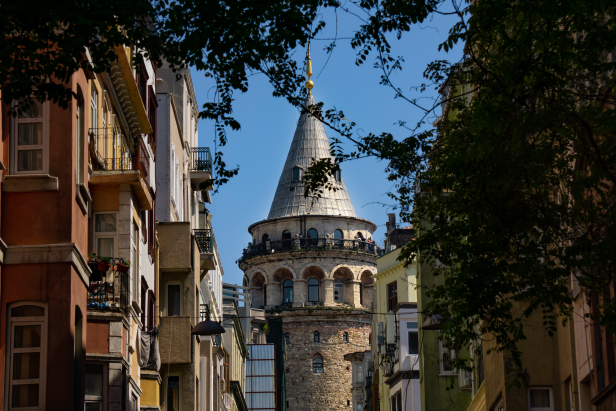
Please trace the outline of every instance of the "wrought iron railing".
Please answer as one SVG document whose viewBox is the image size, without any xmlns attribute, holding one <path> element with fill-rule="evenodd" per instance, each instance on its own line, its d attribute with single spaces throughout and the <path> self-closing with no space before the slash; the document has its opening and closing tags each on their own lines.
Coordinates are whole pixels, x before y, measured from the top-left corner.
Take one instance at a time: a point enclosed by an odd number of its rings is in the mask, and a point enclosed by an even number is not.
<svg viewBox="0 0 616 411">
<path fill-rule="evenodd" d="M 142 139 L 140 139 L 137 148 L 137 155 L 131 155 L 116 153 L 116 156 L 108 157 L 97 152 L 95 158 L 92 162 L 92 169 L 98 171 L 139 171 L 141 177 L 149 186 L 149 181 L 147 177 L 150 175 L 150 158 L 149 153 Z M 89 128 L 90 139 L 95 142 L 103 138 L 103 144 L 106 144 L 105 139 L 114 139 L 113 145 L 116 145 L 125 138 L 121 133 L 115 131 L 111 128 Z M 112 153 L 106 153 L 107 155 Z"/>
<path fill-rule="evenodd" d="M 124 260 L 120 258 L 111 258 L 109 262 L 104 258 L 94 256 L 90 258 L 89 263 L 92 272 L 88 289 L 88 296 L 87 303 L 88 309 L 112 310 L 117 309 L 127 311 L 129 304 L 129 273 Z"/>
<path fill-rule="evenodd" d="M 253 256 L 279 252 L 292 252 L 301 250 L 312 251 L 334 251 L 338 250 L 371 254 L 378 256 L 382 256 L 382 250 L 376 243 L 366 241 L 323 238 L 300 238 L 298 239 L 288 239 L 262 242 L 249 245 L 244 251 L 243 259 L 249 258 Z"/>
<path fill-rule="evenodd" d="M 211 229 L 194 229 L 193 232 L 199 248 L 201 253 L 214 253 L 214 243 L 212 234 Z"/>
<path fill-rule="evenodd" d="M 198 147 L 191 149 L 192 153 L 192 158 L 191 171 L 207 171 L 212 172 L 212 160 L 209 148 L 207 147 Z"/>
</svg>

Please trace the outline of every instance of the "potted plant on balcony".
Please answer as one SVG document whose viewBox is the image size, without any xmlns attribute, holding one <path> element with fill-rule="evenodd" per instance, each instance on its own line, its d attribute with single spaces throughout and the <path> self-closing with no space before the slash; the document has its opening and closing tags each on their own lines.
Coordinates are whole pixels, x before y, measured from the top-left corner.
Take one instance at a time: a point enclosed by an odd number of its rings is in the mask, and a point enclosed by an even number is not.
<svg viewBox="0 0 616 411">
<path fill-rule="evenodd" d="M 116 267 L 116 270 L 121 273 L 125 273 L 129 270 L 131 263 L 130 261 L 127 261 L 122 264 L 123 263 L 118 263 Z"/>
<path fill-rule="evenodd" d="M 99 261 L 98 262 L 97 269 L 104 272 L 108 271 L 110 267 L 112 260 L 110 257 L 101 257 Z"/>
</svg>

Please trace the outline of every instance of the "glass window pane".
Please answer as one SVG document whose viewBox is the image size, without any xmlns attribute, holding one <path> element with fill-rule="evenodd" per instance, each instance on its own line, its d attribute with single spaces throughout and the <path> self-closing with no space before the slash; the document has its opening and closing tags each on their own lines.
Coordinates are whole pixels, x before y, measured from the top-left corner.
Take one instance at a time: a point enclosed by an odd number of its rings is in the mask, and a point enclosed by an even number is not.
<svg viewBox="0 0 616 411">
<path fill-rule="evenodd" d="M 85 395 L 90 396 L 103 396 L 103 364 L 86 364 L 85 389 Z"/>
<path fill-rule="evenodd" d="M 29 305 L 20 305 L 22 306 L 15 307 L 11 309 L 11 317 L 37 317 L 44 316 L 44 308 L 39 306 Z"/>
<path fill-rule="evenodd" d="M 97 403 L 99 402 L 95 403 L 86 403 L 85 406 L 85 411 L 101 411 L 101 403 Z"/>
<path fill-rule="evenodd" d="M 550 404 L 549 389 L 530 389 L 530 404 L 531 408 L 550 408 Z"/>
<path fill-rule="evenodd" d="M 116 232 L 116 214 L 95 214 L 95 232 Z"/>
<path fill-rule="evenodd" d="M 26 110 L 23 105 L 28 99 L 20 99 L 18 104 L 23 111 L 17 118 L 42 118 L 43 116 L 42 104 L 38 101 L 33 99 L 29 101 L 29 106 Z"/>
<path fill-rule="evenodd" d="M 407 329 L 411 330 L 412 329 L 418 329 L 418 323 L 416 322 L 407 322 Z"/>
<path fill-rule="evenodd" d="M 175 376 L 168 377 L 167 392 L 167 406 L 169 411 L 179 411 L 179 377 Z"/>
<path fill-rule="evenodd" d="M 337 239 L 341 239 L 343 238 L 343 234 L 342 231 L 337 229 L 338 230 L 335 230 L 334 234 L 334 238 Z"/>
<path fill-rule="evenodd" d="M 180 295 L 181 289 L 180 285 L 168 285 L 168 297 L 167 316 L 181 316 L 181 297 Z"/>
<path fill-rule="evenodd" d="M 41 347 L 41 325 L 29 325 L 27 326 L 15 326 L 14 347 L 17 348 L 24 348 Z"/>
<path fill-rule="evenodd" d="M 18 166 L 18 171 L 29 171 L 42 170 L 43 168 L 42 162 L 43 150 L 18 150 L 18 160 L 17 158 Z"/>
<path fill-rule="evenodd" d="M 36 123 L 22 123 L 18 124 L 18 145 L 39 145 L 43 144 L 43 123 L 38 122 Z"/>
<path fill-rule="evenodd" d="M 11 404 L 13 408 L 22 407 L 33 407 L 39 405 L 39 384 L 27 384 L 25 385 L 14 385 L 12 390 L 11 397 Z"/>
<path fill-rule="evenodd" d="M 32 379 L 39 379 L 40 363 L 40 352 L 35 352 L 33 353 L 17 353 L 13 355 L 13 380 Z"/>
<path fill-rule="evenodd" d="M 114 257 L 114 245 L 115 239 L 111 238 L 98 238 L 97 245 L 97 249 L 99 257 Z"/>
<path fill-rule="evenodd" d="M 408 346 L 409 354 L 418 354 L 418 332 L 408 332 Z"/>
<path fill-rule="evenodd" d="M 312 228 L 313 229 L 308 230 L 308 238 L 318 238 L 318 234 L 317 230 Z"/>
<path fill-rule="evenodd" d="M 309 302 L 314 302 L 318 301 L 318 286 L 309 286 L 309 293 L 308 298 Z"/>
</svg>

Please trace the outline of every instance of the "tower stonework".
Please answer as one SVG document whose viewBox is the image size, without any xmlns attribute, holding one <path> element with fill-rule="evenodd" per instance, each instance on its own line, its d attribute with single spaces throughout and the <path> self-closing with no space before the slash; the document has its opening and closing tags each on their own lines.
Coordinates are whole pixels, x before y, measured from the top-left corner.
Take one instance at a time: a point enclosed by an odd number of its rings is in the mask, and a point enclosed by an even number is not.
<svg viewBox="0 0 616 411">
<path fill-rule="evenodd" d="M 238 262 L 244 274 L 244 286 L 249 288 L 252 309 L 263 309 L 267 318 L 283 318 L 283 330 L 288 340 L 286 351 L 286 409 L 290 411 L 323 411 L 327 410 L 352 411 L 353 400 L 351 366 L 344 358 L 345 354 L 370 350 L 370 316 L 374 292 L 372 275 L 376 273 L 376 260 L 381 251 L 370 239 L 376 228 L 374 223 L 357 217 L 341 174 L 337 173 L 331 180 L 337 190 L 325 191 L 319 198 L 304 198 L 301 177 L 313 160 L 330 157 L 329 140 L 321 123 L 304 110 L 300 116 L 288 156 L 283 169 L 268 218 L 251 225 L 248 230 L 253 239 Z M 304 105 L 316 104 L 310 93 Z"/>
</svg>

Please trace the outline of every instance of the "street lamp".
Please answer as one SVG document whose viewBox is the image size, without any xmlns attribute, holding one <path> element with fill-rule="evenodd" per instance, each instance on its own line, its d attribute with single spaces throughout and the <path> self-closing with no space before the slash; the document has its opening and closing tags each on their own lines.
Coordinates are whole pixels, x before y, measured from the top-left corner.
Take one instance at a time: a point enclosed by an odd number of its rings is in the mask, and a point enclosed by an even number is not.
<svg viewBox="0 0 616 411">
<path fill-rule="evenodd" d="M 201 322 L 194 326 L 191 332 L 191 335 L 200 335 L 207 336 L 220 334 L 225 333 L 225 329 L 220 323 L 210 320 L 210 312 L 209 305 L 206 305 L 206 320 Z"/>
</svg>

